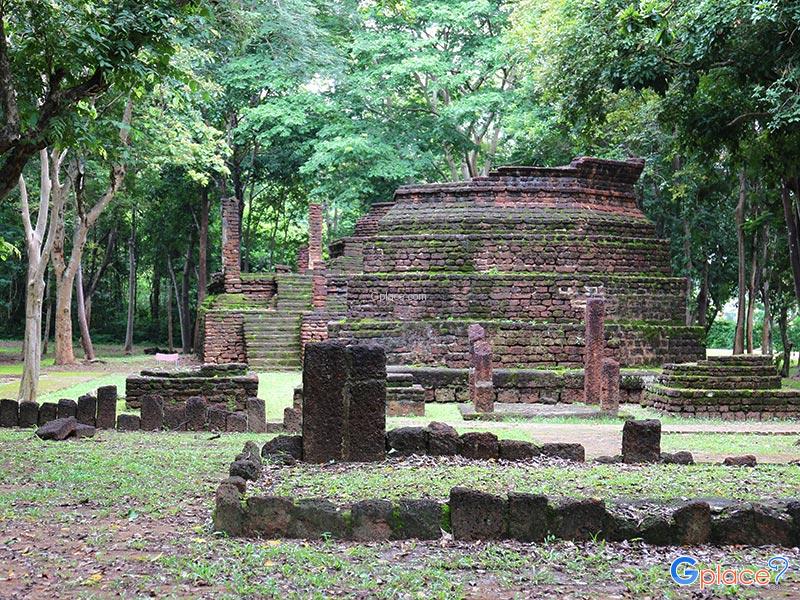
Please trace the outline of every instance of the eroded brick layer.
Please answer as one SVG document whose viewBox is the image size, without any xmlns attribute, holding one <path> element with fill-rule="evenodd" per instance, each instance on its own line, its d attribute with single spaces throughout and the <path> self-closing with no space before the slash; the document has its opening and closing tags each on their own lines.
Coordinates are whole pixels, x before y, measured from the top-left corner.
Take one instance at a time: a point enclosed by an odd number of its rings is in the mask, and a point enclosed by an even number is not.
<svg viewBox="0 0 800 600">
<path fill-rule="evenodd" d="M 499 367 L 518 368 L 557 366 L 582 367 L 584 351 L 584 308 L 588 297 L 605 297 L 607 355 L 626 366 L 695 360 L 703 356 L 703 331 L 684 325 L 685 280 L 671 275 L 668 240 L 658 239 L 654 226 L 638 208 L 634 186 L 644 166 L 642 160 L 612 161 L 579 157 L 568 166 L 555 168 L 509 167 L 468 182 L 408 186 L 398 189 L 393 202 L 368 215 L 369 233 L 359 232 L 357 246 L 343 241 L 338 256 L 344 258 L 348 251 L 362 263 L 362 270 L 328 286 L 332 298 L 345 304 L 346 317 L 329 325 L 329 336 L 376 342 L 385 347 L 388 364 L 412 364 L 464 368 L 468 366 L 467 326 L 475 321 L 484 326 L 493 343 L 493 362 Z"/>
</svg>

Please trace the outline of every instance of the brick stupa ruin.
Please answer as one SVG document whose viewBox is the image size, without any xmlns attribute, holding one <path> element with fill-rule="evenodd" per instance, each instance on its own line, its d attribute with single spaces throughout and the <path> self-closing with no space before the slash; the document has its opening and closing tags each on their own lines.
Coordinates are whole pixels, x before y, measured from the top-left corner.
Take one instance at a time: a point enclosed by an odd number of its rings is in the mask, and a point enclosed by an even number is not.
<svg viewBox="0 0 800 600">
<path fill-rule="evenodd" d="M 225 235 L 225 291 L 206 314 L 205 361 L 248 361 L 255 368 L 275 368 L 263 353 L 281 354 L 280 365 L 299 370 L 302 344 L 329 338 L 375 342 L 385 349 L 390 378 L 425 388 L 426 400 L 468 400 L 469 324 L 481 324 L 492 343 L 496 399 L 502 402 L 571 401 L 583 399 L 584 314 L 587 297 L 602 296 L 605 300 L 605 353 L 624 367 L 649 366 L 698 360 L 704 356 L 703 329 L 684 325 L 686 279 L 672 276 L 668 240 L 658 239 L 655 228 L 638 207 L 634 188 L 643 168 L 642 160 L 613 161 L 582 157 L 561 168 L 507 167 L 467 182 L 406 186 L 398 189 L 392 202 L 376 204 L 357 224 L 353 236 L 331 243 L 328 263 L 322 262 L 319 209 L 311 208 L 309 249 L 301 252 L 300 274 L 281 273 L 262 275 L 239 274 L 238 233 Z M 238 210 L 224 204 L 226 227 L 238 229 Z"/>
</svg>

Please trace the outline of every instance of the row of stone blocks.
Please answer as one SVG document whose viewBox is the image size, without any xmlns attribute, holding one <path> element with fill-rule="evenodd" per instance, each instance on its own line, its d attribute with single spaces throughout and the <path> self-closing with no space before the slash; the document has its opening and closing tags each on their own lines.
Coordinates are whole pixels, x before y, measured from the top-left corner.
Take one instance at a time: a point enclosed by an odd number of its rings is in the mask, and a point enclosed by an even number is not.
<svg viewBox="0 0 800 600">
<path fill-rule="evenodd" d="M 584 402 L 584 375 L 582 370 L 560 371 L 536 369 L 496 369 L 492 368 L 494 397 L 492 401 L 500 403 L 540 403 L 547 404 Z M 464 369 L 453 369 L 441 367 L 396 367 L 388 367 L 389 378 L 393 375 L 406 375 L 424 390 L 424 402 L 470 402 L 470 393 L 468 382 L 468 371 Z M 620 378 L 620 402 L 639 404 L 645 384 L 644 377 L 640 374 L 623 374 Z"/>
<path fill-rule="evenodd" d="M 469 432 L 459 435 L 452 426 L 439 422 L 432 422 L 426 427 L 402 427 L 387 431 L 385 438 L 385 449 L 390 456 L 458 456 L 474 460 L 492 460 L 521 461 L 538 458 L 568 460 L 578 462 L 585 462 L 585 448 L 579 443 L 548 443 L 539 445 L 519 440 L 498 439 L 492 432 Z M 661 423 L 657 420 L 629 420 L 624 424 L 621 454 L 613 457 L 598 457 L 598 462 L 652 463 L 693 464 L 693 457 L 687 452 L 672 454 L 661 453 Z M 291 464 L 304 459 L 304 446 L 303 437 L 298 435 L 280 435 L 265 443 L 261 451 L 249 442 L 244 451 L 250 456 L 240 459 L 255 464 L 236 467 L 238 472 L 231 471 L 231 475 L 240 475 L 246 479 L 257 479 L 260 472 L 261 456 L 275 463 Z"/>
<path fill-rule="evenodd" d="M 139 429 L 149 431 L 158 431 L 164 429 L 190 431 L 204 431 L 251 432 L 262 433 L 266 431 L 265 404 L 263 400 L 255 397 L 246 399 L 246 411 L 227 411 L 213 404 L 209 405 L 203 397 L 191 397 L 183 404 L 171 404 L 158 395 L 143 396 L 141 403 L 141 416 L 139 424 L 132 420 L 130 429 Z"/>
<path fill-rule="evenodd" d="M 0 400 L 0 427 L 19 427 L 28 428 L 44 424 L 57 419 L 73 417 L 81 424 L 104 429 L 114 429 L 117 419 L 116 415 L 118 398 L 116 386 L 104 386 L 97 389 L 97 397 L 89 394 L 80 397 L 77 402 L 71 399 L 62 399 L 57 403 L 18 402 L 14 400 L 6 399 Z"/>
<path fill-rule="evenodd" d="M 141 416 L 127 413 L 116 415 L 117 391 L 115 386 L 106 386 L 98 389 L 97 397 L 90 395 L 81 396 L 78 400 L 62 399 L 57 403 L 18 402 L 6 399 L 0 400 L 0 427 L 17 427 L 28 428 L 42 425 L 60 419 L 75 418 L 79 424 L 105 429 L 117 429 L 121 431 L 157 431 L 162 429 L 199 431 L 204 430 L 238 432 L 266 432 L 265 402 L 258 398 L 249 398 L 246 403 L 247 411 L 233 412 L 208 405 L 203 397 L 191 397 L 184 405 L 169 405 L 161 396 L 153 395 L 142 398 Z"/>
<path fill-rule="evenodd" d="M 388 431 L 386 435 L 386 448 L 397 455 L 461 456 L 469 459 L 492 460 L 498 459 L 510 461 L 523 460 L 539 457 L 556 458 L 581 462 L 585 461 L 585 448 L 579 443 L 549 443 L 538 446 L 529 442 L 514 440 L 498 439 L 496 435 L 490 432 L 469 432 L 459 435 L 453 427 L 443 423 L 433 422 L 427 427 L 402 427 Z"/>
<path fill-rule="evenodd" d="M 665 545 L 729 544 L 795 546 L 800 542 L 800 502 L 796 501 L 769 506 L 755 503 L 730 503 L 720 508 L 700 499 L 673 506 L 656 501 L 608 505 L 601 499 L 555 499 L 527 493 L 510 493 L 505 497 L 459 487 L 452 488 L 447 504 L 431 499 L 403 499 L 396 502 L 380 499 L 365 500 L 341 507 L 325 499 L 298 500 L 280 496 L 245 496 L 246 483 L 240 478 L 230 478 L 218 486 L 213 520 L 215 530 L 238 536 L 313 539 L 329 537 L 365 541 L 400 539 L 439 539 L 447 531 L 456 539 L 468 541 L 513 539 L 524 542 L 541 542 L 550 536 L 578 542 L 601 538 L 616 541 L 643 539 L 647 543 Z M 644 518 L 631 517 L 629 507 L 637 510 Z"/>
</svg>

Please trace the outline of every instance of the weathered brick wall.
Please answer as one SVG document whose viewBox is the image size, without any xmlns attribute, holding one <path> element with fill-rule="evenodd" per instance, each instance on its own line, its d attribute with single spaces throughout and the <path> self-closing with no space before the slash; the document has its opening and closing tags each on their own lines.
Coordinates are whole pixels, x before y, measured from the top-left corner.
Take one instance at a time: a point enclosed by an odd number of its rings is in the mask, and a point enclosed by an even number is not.
<svg viewBox="0 0 800 600">
<path fill-rule="evenodd" d="M 298 249 L 297 260 L 297 269 L 299 273 L 304 273 L 308 270 L 309 260 L 309 251 L 308 244 Z"/>
<path fill-rule="evenodd" d="M 322 263 L 322 227 L 323 223 L 322 210 L 322 205 L 318 203 L 310 203 L 308 215 L 309 227 L 308 259 L 309 259 L 308 269 L 312 269 L 316 268 L 318 264 Z"/>
<path fill-rule="evenodd" d="M 374 203 L 367 213 L 356 222 L 353 235 L 336 240 L 329 245 L 329 253 L 331 259 L 328 263 L 328 270 L 332 273 L 357 273 L 363 271 L 364 242 L 375 235 L 378 229 L 380 220 L 394 204 L 393 202 Z"/>
<path fill-rule="evenodd" d="M 334 314 L 338 313 L 343 316 L 346 314 L 347 298 L 347 290 L 350 277 L 346 274 L 329 272 L 327 278 L 327 300 L 326 304 L 329 311 Z"/>
<path fill-rule="evenodd" d="M 468 193 L 474 204 L 492 204 L 498 206 L 545 206 L 556 208 L 590 204 L 593 210 L 612 213 L 640 216 L 633 185 L 638 179 L 644 165 L 643 160 L 631 159 L 625 162 L 609 161 L 587 157 L 575 159 L 568 167 L 545 168 L 533 167 L 502 167 L 488 177 L 479 177 L 467 182 L 405 186 L 398 189 L 395 195 L 395 202 L 414 203 L 448 202 L 459 198 Z"/>
<path fill-rule="evenodd" d="M 402 239 L 379 237 L 367 244 L 364 260 L 364 272 L 441 271 L 480 272 L 494 270 L 513 272 L 584 272 L 635 273 L 661 275 L 670 275 L 668 241 L 653 240 L 646 244 L 639 241 L 628 242 L 606 237 L 579 238 L 562 236 L 499 234 L 489 237 L 479 234 L 410 236 Z"/>
<path fill-rule="evenodd" d="M 244 319 L 243 312 L 223 310 L 211 310 L 205 312 L 204 319 L 203 351 L 202 360 L 208 363 L 239 363 L 246 362 L 246 350 L 243 326 Z"/>
<path fill-rule="evenodd" d="M 467 327 L 471 321 L 440 320 L 436 321 L 360 321 L 346 320 L 328 324 L 331 338 L 356 339 L 380 343 L 386 349 L 388 365 L 438 365 L 463 369 L 469 365 Z M 482 320 L 476 321 L 484 327 L 492 340 L 495 364 L 499 367 L 582 367 L 584 347 L 583 342 L 584 328 L 582 324 L 556 324 L 519 321 L 499 321 Z M 607 323 L 605 330 L 609 358 L 613 358 L 626 366 L 639 366 L 691 360 L 704 351 L 703 329 L 682 327 L 630 324 L 626 325 Z"/>
<path fill-rule="evenodd" d="M 302 318 L 300 334 L 301 344 L 301 358 L 302 352 L 308 343 L 324 341 L 329 338 L 327 322 L 331 319 L 331 315 L 326 311 L 315 311 L 302 314 Z"/>
<path fill-rule="evenodd" d="M 260 302 L 266 302 L 270 300 L 275 296 L 277 289 L 276 283 L 273 274 L 241 274 L 240 287 L 241 291 L 248 300 L 252 300 Z"/>
<path fill-rule="evenodd" d="M 494 318 L 536 320 L 556 323 L 581 321 L 583 317 L 583 299 L 601 289 L 606 297 L 609 318 L 621 320 L 646 320 L 679 323 L 684 316 L 685 281 L 680 278 L 627 277 L 623 279 L 610 276 L 538 274 L 460 274 L 412 273 L 414 274 L 363 275 L 351 280 L 348 289 L 348 316 L 355 318 L 378 318 L 427 319 L 439 317 L 454 318 Z"/>
<path fill-rule="evenodd" d="M 542 206 L 495 206 L 476 203 L 466 192 L 462 197 L 451 198 L 446 204 L 424 203 L 397 203 L 380 221 L 380 236 L 392 236 L 399 240 L 408 235 L 460 234 L 465 235 L 482 234 L 488 238 L 496 234 L 522 234 L 594 236 L 649 240 L 656 237 L 655 226 L 643 216 L 622 215 L 595 211 L 591 206 L 578 204 L 569 207 L 557 208 Z"/>
<path fill-rule="evenodd" d="M 493 369 L 493 383 L 496 403 L 565 403 L 584 402 L 584 389 L 583 372 L 579 370 L 558 371 L 527 369 Z M 425 402 L 469 402 L 468 370 L 464 369 L 433 367 L 391 367 L 389 373 L 409 373 L 413 378 L 413 382 L 425 389 Z M 635 374 L 628 373 L 623 376 L 621 384 L 621 402 L 632 403 L 641 403 L 645 379 L 653 378 L 649 373 Z"/>
<path fill-rule="evenodd" d="M 224 369 L 218 372 L 212 364 L 197 369 L 182 371 L 143 371 L 138 375 L 132 375 L 127 378 L 125 394 L 127 407 L 140 408 L 142 397 L 149 395 L 160 395 L 164 400 L 165 405 L 176 406 L 184 405 L 189 398 L 197 396 L 203 397 L 210 406 L 217 405 L 228 410 L 245 411 L 247 407 L 247 399 L 257 397 L 258 393 L 258 376 L 247 372 L 247 365 L 219 365 Z"/>
</svg>

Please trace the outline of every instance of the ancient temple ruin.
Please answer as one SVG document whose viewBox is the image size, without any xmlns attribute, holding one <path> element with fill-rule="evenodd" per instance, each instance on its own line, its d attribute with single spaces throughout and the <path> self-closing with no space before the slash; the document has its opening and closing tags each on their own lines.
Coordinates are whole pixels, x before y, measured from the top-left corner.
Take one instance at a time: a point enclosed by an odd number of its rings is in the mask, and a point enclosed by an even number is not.
<svg viewBox="0 0 800 600">
<path fill-rule="evenodd" d="M 497 389 L 498 396 L 514 387 L 513 381 L 541 381 L 529 370 L 560 369 L 541 377 L 565 378 L 565 369 L 582 369 L 584 357 L 584 314 L 587 297 L 602 296 L 605 300 L 605 352 L 623 367 L 692 361 L 704 357 L 703 329 L 685 326 L 685 280 L 671 274 L 668 240 L 658 239 L 653 225 L 638 207 L 634 188 L 643 168 L 642 160 L 612 161 L 583 157 L 562 168 L 502 167 L 488 176 L 464 182 L 399 187 L 392 202 L 377 204 L 358 222 L 353 235 L 331 244 L 329 261 L 322 262 L 319 211 L 311 206 L 309 250 L 301 254 L 299 273 L 239 274 L 237 233 L 225 235 L 225 291 L 206 311 L 205 361 L 247 361 L 255 368 L 299 368 L 302 342 L 332 338 L 375 342 L 384 348 L 390 372 L 411 370 L 419 383 L 435 369 L 468 392 L 469 324 L 480 324 L 491 338 L 495 381 L 509 381 Z M 575 390 L 555 400 L 568 401 L 582 396 L 582 380 L 573 386 L 565 379 L 554 388 Z M 224 205 L 226 231 L 238 229 L 238 211 Z M 519 392 L 513 401 L 533 401 L 549 392 Z"/>
</svg>

